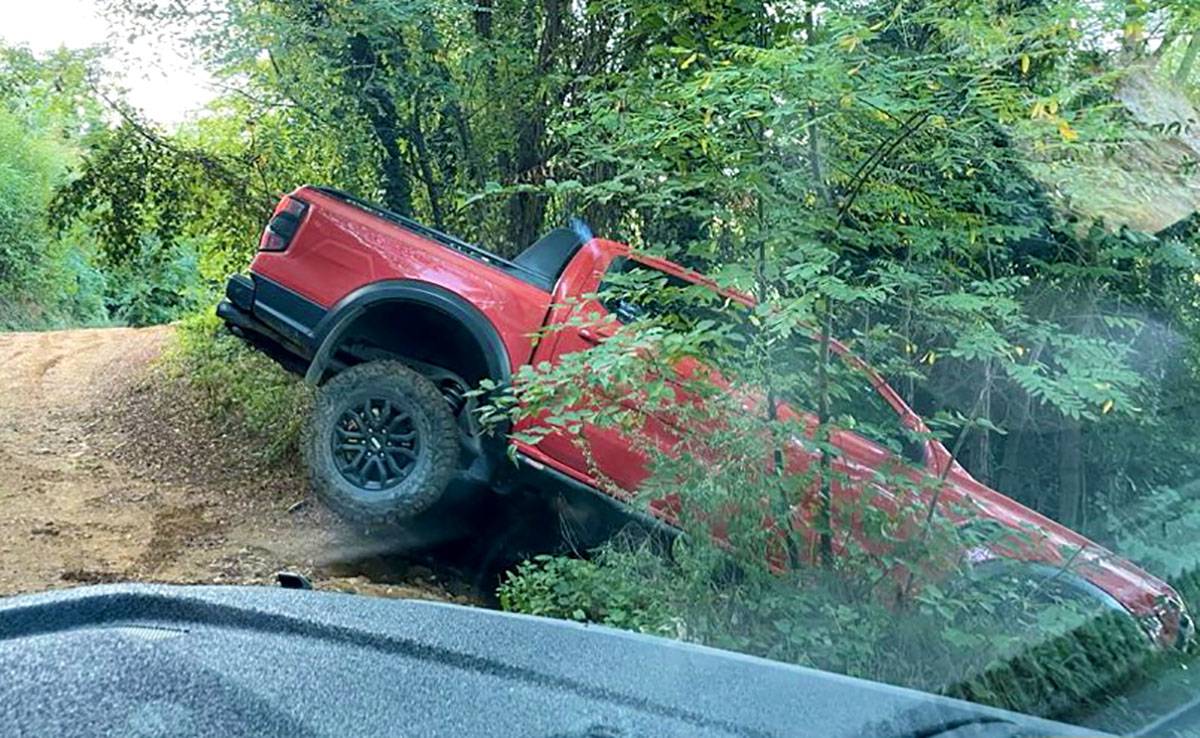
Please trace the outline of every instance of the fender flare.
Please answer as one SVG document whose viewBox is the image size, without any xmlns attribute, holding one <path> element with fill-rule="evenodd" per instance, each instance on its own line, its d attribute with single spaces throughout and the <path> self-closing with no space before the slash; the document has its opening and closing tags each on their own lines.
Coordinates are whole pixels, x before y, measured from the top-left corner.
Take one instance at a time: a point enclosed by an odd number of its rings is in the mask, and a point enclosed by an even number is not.
<svg viewBox="0 0 1200 738">
<path fill-rule="evenodd" d="M 466 328 L 481 349 L 484 355 L 488 377 L 499 384 L 507 384 L 511 379 L 511 360 L 497 329 L 481 311 L 462 297 L 446 289 L 430 283 L 413 280 L 387 280 L 366 285 L 351 292 L 336 303 L 314 329 L 313 345 L 315 349 L 304 379 L 307 384 L 314 386 L 318 385 L 328 367 L 339 342 L 359 318 L 370 309 L 386 303 L 415 304 L 434 309 Z"/>
</svg>

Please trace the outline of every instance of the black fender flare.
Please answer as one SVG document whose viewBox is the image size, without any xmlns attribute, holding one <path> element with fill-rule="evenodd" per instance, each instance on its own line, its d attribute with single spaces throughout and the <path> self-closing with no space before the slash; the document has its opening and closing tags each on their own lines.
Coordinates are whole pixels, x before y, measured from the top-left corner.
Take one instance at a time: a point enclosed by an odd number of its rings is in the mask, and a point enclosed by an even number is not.
<svg viewBox="0 0 1200 738">
<path fill-rule="evenodd" d="M 313 332 L 313 356 L 305 375 L 305 382 L 314 387 L 319 384 L 329 366 L 339 342 L 359 317 L 372 308 L 388 303 L 415 304 L 435 309 L 466 329 L 480 347 L 485 358 L 488 378 L 500 385 L 507 385 L 511 379 L 512 366 L 508 352 L 496 328 L 480 310 L 460 296 L 440 286 L 416 280 L 385 280 L 360 287 L 338 301 L 319 322 Z"/>
</svg>

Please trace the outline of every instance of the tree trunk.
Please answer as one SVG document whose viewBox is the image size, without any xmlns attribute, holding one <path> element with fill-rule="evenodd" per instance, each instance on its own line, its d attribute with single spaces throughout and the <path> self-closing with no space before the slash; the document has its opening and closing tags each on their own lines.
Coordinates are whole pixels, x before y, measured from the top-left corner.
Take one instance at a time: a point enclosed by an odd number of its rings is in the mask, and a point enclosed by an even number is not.
<svg viewBox="0 0 1200 738">
<path fill-rule="evenodd" d="M 491 40 L 492 36 L 494 5 L 494 0 L 476 0 L 474 14 L 474 24 L 477 35 L 482 39 L 487 40 Z"/>
<path fill-rule="evenodd" d="M 382 73 L 382 61 L 365 35 L 356 33 L 350 40 L 350 55 L 351 67 L 347 76 L 354 84 L 353 93 L 360 109 L 370 125 L 383 154 L 381 165 L 385 205 L 401 215 L 412 216 L 411 187 L 397 128 L 398 112 L 391 92 L 372 78 L 377 73 Z M 398 67 L 393 59 L 391 66 Z"/>
<path fill-rule="evenodd" d="M 982 482 L 989 485 L 992 479 L 990 431 L 985 427 L 977 426 L 975 430 L 975 452 L 976 460 L 975 476 Z M 990 421 L 992 412 L 991 404 L 992 394 L 992 364 L 990 358 L 984 362 L 984 387 L 981 405 L 978 417 Z"/>
<path fill-rule="evenodd" d="M 1081 517 L 1085 486 L 1082 447 L 1081 430 L 1078 421 L 1066 417 L 1059 433 L 1059 454 L 1058 467 L 1059 475 L 1058 514 L 1059 522 L 1069 527 L 1077 525 Z"/>
<path fill-rule="evenodd" d="M 542 31 L 537 46 L 534 72 L 535 88 L 540 91 L 527 105 L 517 128 L 514 180 L 521 182 L 536 182 L 543 178 L 540 171 L 544 163 L 547 102 L 552 96 L 547 95 L 544 81 L 551 76 L 563 38 L 567 0 L 542 0 Z M 539 236 L 543 226 L 546 208 L 546 197 L 540 193 L 520 192 L 511 197 L 509 208 L 509 238 L 511 249 L 521 249 L 530 244 Z"/>
<path fill-rule="evenodd" d="M 826 447 L 820 450 L 819 476 L 820 492 L 818 516 L 819 549 L 822 565 L 830 566 L 833 560 L 832 535 L 833 482 L 832 453 L 828 447 L 831 440 L 829 418 L 831 410 L 828 369 L 831 358 L 830 346 L 832 339 L 833 319 L 828 297 L 823 302 L 823 312 L 821 328 L 820 363 L 818 369 L 818 427 L 817 440 Z"/>
<path fill-rule="evenodd" d="M 421 125 L 418 102 L 413 100 L 409 137 L 413 143 L 418 167 L 427 192 L 431 213 L 435 227 L 440 230 L 444 228 L 444 222 L 441 199 L 441 189 L 433 172 L 430 154 Z"/>
<path fill-rule="evenodd" d="M 1003 455 L 997 473 L 997 481 L 995 489 L 1010 497 L 1020 499 L 1021 481 L 1025 470 L 1020 469 L 1025 434 L 1024 429 L 1024 424 L 1019 428 L 1009 429 L 1003 444 Z"/>
<path fill-rule="evenodd" d="M 1197 55 L 1200 54 L 1200 32 L 1193 33 L 1185 50 L 1184 55 L 1173 77 L 1174 81 L 1177 85 L 1182 85 L 1186 83 L 1190 77 Z"/>
</svg>

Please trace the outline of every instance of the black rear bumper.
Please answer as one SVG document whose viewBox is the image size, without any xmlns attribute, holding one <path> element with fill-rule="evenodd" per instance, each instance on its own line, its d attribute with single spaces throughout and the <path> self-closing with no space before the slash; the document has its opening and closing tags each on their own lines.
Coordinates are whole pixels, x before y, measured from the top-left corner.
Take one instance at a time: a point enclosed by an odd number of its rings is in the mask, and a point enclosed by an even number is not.
<svg viewBox="0 0 1200 738">
<path fill-rule="evenodd" d="M 290 370 L 303 373 L 315 350 L 314 330 L 326 312 L 324 308 L 292 291 L 258 275 L 247 276 L 238 274 L 230 277 L 226 285 L 226 297 L 217 306 L 216 313 L 233 333 L 245 339 Z"/>
<path fill-rule="evenodd" d="M 281 344 L 285 343 L 285 339 L 264 323 L 253 317 L 252 313 L 244 310 L 226 298 L 217 305 L 216 313 L 235 334 L 244 337 L 252 335 L 272 340 Z"/>
</svg>

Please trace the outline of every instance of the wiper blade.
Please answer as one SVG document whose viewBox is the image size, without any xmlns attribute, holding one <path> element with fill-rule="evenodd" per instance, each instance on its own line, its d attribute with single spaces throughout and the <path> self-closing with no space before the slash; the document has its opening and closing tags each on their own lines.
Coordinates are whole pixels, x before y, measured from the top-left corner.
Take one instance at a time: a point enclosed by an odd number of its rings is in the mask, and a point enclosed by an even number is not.
<svg viewBox="0 0 1200 738">
<path fill-rule="evenodd" d="M 999 717 L 989 716 L 975 716 L 946 721 L 895 736 L 894 738 L 966 738 L 978 736 L 980 738 L 1013 738 L 1022 737 L 1035 738 L 1034 734 L 1030 733 L 1017 724 Z M 1002 732 L 995 729 L 1001 726 L 1006 726 L 1010 729 Z M 976 726 L 980 730 L 970 730 L 971 726 Z"/>
</svg>

